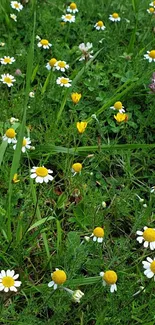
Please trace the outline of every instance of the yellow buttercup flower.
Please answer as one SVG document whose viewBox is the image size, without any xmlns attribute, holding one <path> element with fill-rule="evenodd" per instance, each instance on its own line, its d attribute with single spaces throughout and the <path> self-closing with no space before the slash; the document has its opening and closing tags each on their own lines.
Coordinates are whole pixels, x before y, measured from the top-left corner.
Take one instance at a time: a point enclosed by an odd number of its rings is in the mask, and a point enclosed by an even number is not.
<svg viewBox="0 0 155 325">
<path fill-rule="evenodd" d="M 71 98 L 74 104 L 77 104 L 80 100 L 82 95 L 79 93 L 72 93 L 71 96 Z"/>
<path fill-rule="evenodd" d="M 76 126 L 80 134 L 81 132 L 81 134 L 84 133 L 87 126 L 87 122 L 77 122 Z"/>
<path fill-rule="evenodd" d="M 14 175 L 13 180 L 12 178 L 13 183 L 17 183 L 21 181 L 18 179 L 18 174 L 17 173 L 15 174 Z"/>
<path fill-rule="evenodd" d="M 128 119 L 128 115 L 123 113 L 117 113 L 117 115 L 114 115 L 115 120 L 120 123 L 121 122 L 126 122 Z"/>
</svg>

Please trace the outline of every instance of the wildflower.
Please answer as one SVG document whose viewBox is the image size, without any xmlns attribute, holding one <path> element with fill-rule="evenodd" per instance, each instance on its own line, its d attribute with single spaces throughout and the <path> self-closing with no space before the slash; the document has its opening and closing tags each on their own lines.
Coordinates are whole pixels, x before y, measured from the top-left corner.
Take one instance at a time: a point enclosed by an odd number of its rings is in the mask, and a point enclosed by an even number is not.
<svg viewBox="0 0 155 325">
<path fill-rule="evenodd" d="M 154 7 L 155 9 L 155 1 L 154 1 L 149 4 L 149 5 Z"/>
<path fill-rule="evenodd" d="M 107 205 L 105 201 L 101 201 L 103 202 L 101 204 L 103 208 L 106 208 Z"/>
<path fill-rule="evenodd" d="M 120 112 L 118 113 L 122 113 L 125 112 L 124 107 L 122 104 L 122 102 L 118 101 L 116 102 L 115 102 L 113 106 L 109 107 L 114 110 L 118 110 Z"/>
<path fill-rule="evenodd" d="M 22 10 L 23 9 L 23 5 L 19 2 L 15 1 L 11 1 L 11 6 L 12 8 L 17 10 L 18 12 Z"/>
<path fill-rule="evenodd" d="M 18 174 L 16 174 L 18 173 L 14 174 L 12 181 L 13 183 L 17 183 L 21 181 L 18 179 Z"/>
<path fill-rule="evenodd" d="M 20 69 L 16 69 L 15 74 L 15 75 L 19 76 L 23 74 L 22 73 Z"/>
<path fill-rule="evenodd" d="M 17 291 L 16 287 L 20 287 L 21 283 L 21 281 L 16 281 L 16 280 L 19 276 L 19 274 L 15 274 L 15 271 L 14 270 L 10 270 L 4 271 L 3 269 L 0 273 L 0 291 L 3 291 L 7 293 L 9 290 L 12 291 L 17 292 Z"/>
<path fill-rule="evenodd" d="M 16 137 L 15 139 L 16 134 L 14 129 L 12 128 L 8 128 L 10 129 L 6 129 L 8 130 L 6 131 L 4 136 L 2 137 L 3 141 L 7 141 L 9 144 L 12 143 L 16 143 Z"/>
<path fill-rule="evenodd" d="M 150 190 L 151 193 L 154 193 L 155 191 L 155 186 L 152 186 Z"/>
<path fill-rule="evenodd" d="M 24 136 L 22 144 L 22 149 L 21 149 L 24 154 L 26 151 L 26 149 L 30 149 L 31 148 L 30 143 L 31 145 L 31 141 L 30 138 L 25 138 Z M 14 151 L 16 148 L 16 143 L 13 147 Z"/>
<path fill-rule="evenodd" d="M 69 23 L 75 22 L 75 16 L 70 14 L 67 14 L 62 16 L 62 20 L 65 22 L 71 22 Z"/>
<path fill-rule="evenodd" d="M 67 12 L 74 13 L 78 12 L 78 10 L 76 4 L 77 3 L 72 2 L 68 8 L 67 7 Z"/>
<path fill-rule="evenodd" d="M 74 104 L 76 104 L 80 101 L 81 97 L 81 94 L 79 93 L 72 93 L 71 96 L 71 98 Z"/>
<path fill-rule="evenodd" d="M 121 122 L 126 122 L 128 119 L 128 115 L 123 113 L 117 113 L 117 115 L 114 115 L 115 120 L 120 123 Z"/>
<path fill-rule="evenodd" d="M 10 121 L 11 124 L 13 124 L 19 121 L 20 120 L 13 117 L 11 117 L 9 121 Z"/>
<path fill-rule="evenodd" d="M 9 87 L 13 86 L 13 82 L 17 81 L 13 78 L 15 77 L 11 75 L 7 73 L 8 74 L 2 74 L 1 77 L 0 81 L 4 82 L 3 83 L 3 84 L 7 84 L 8 88 Z"/>
<path fill-rule="evenodd" d="M 61 86 L 67 87 L 67 88 L 71 86 L 70 82 L 71 82 L 73 81 L 68 78 L 66 78 L 62 76 L 63 77 L 58 77 L 56 81 L 57 84 Z"/>
<path fill-rule="evenodd" d="M 76 126 L 80 134 L 84 133 L 87 126 L 87 122 L 78 122 L 77 121 Z"/>
<path fill-rule="evenodd" d="M 0 58 L 1 65 L 2 64 L 4 65 L 11 64 L 14 62 L 15 62 L 15 61 L 14 57 L 4 56 L 4 58 Z"/>
<path fill-rule="evenodd" d="M 95 30 L 103 30 L 107 27 L 105 27 L 103 21 L 99 21 L 93 26 L 97 29 Z"/>
<path fill-rule="evenodd" d="M 113 293 L 115 291 L 117 291 L 117 287 L 116 284 L 117 280 L 117 276 L 116 272 L 112 270 L 109 270 L 105 272 L 100 272 L 100 276 L 102 277 L 103 283 L 104 286 L 109 285 L 110 285 L 110 292 Z"/>
<path fill-rule="evenodd" d="M 143 267 L 145 269 L 144 274 L 149 278 L 150 278 L 154 277 L 154 281 L 155 281 L 155 257 L 153 260 L 149 257 L 146 258 L 147 261 L 142 261 Z"/>
<path fill-rule="evenodd" d="M 53 285 L 54 290 L 56 290 L 59 284 L 60 285 L 61 285 L 66 281 L 67 277 L 66 273 L 62 270 L 59 270 L 57 267 L 55 272 L 51 273 L 52 281 L 48 283 L 48 287 L 52 287 Z"/>
<path fill-rule="evenodd" d="M 10 18 L 14 20 L 16 23 L 17 21 L 17 16 L 14 14 L 10 14 Z"/>
<path fill-rule="evenodd" d="M 35 94 L 32 90 L 29 94 L 30 99 L 31 98 L 34 98 L 35 96 Z"/>
<path fill-rule="evenodd" d="M 153 62 L 151 61 L 155 62 L 155 50 L 150 50 L 152 51 L 147 51 L 147 54 L 144 55 L 144 58 L 148 60 L 150 61 L 148 62 Z"/>
<path fill-rule="evenodd" d="M 84 296 L 84 293 L 80 290 L 78 289 L 74 291 L 69 289 L 69 288 L 64 287 L 63 289 L 69 293 L 69 295 L 70 293 L 74 302 L 80 303 L 80 299 Z"/>
<path fill-rule="evenodd" d="M 5 46 L 5 43 L 4 42 L 0 42 L 0 46 L 3 47 Z"/>
<path fill-rule="evenodd" d="M 109 16 L 109 19 L 114 22 L 117 22 L 121 20 L 121 18 L 120 18 L 118 13 L 113 13 L 113 14 Z"/>
<path fill-rule="evenodd" d="M 56 61 L 56 64 L 55 62 L 54 66 L 56 70 L 61 70 L 59 71 L 65 72 L 65 70 L 69 68 L 69 67 L 68 63 L 67 65 L 65 61 Z"/>
<path fill-rule="evenodd" d="M 81 49 L 82 55 L 82 56 L 79 60 L 79 61 L 86 60 L 87 60 L 93 57 L 91 54 L 92 52 L 93 54 L 93 50 L 91 50 L 93 45 L 91 45 L 93 44 L 88 42 L 85 44 L 86 43 L 81 43 L 79 46 L 80 51 Z"/>
<path fill-rule="evenodd" d="M 103 241 L 104 233 L 104 229 L 100 227 L 96 227 L 93 231 L 92 235 L 90 236 L 93 237 L 93 241 L 97 241 L 98 243 L 102 243 Z"/>
<path fill-rule="evenodd" d="M 49 41 L 45 39 L 41 39 L 37 45 L 39 46 L 37 47 L 43 47 L 45 49 L 49 49 L 52 45 L 53 44 L 49 43 Z"/>
<path fill-rule="evenodd" d="M 51 70 L 52 67 L 54 71 L 55 70 L 54 66 L 57 61 L 55 58 L 53 58 L 47 63 L 46 68 L 49 70 Z"/>
<path fill-rule="evenodd" d="M 137 231 L 136 233 L 138 236 L 136 240 L 141 244 L 144 240 L 144 245 L 142 245 L 146 248 L 148 248 L 149 245 L 150 247 L 150 249 L 153 250 L 155 249 L 155 229 L 153 228 L 149 228 L 145 226 L 144 229 L 144 231 Z"/>
<path fill-rule="evenodd" d="M 75 176 L 77 173 L 81 173 L 82 168 L 82 164 L 80 163 L 75 163 L 72 165 L 72 169 L 71 170 L 74 174 Z"/>
<path fill-rule="evenodd" d="M 44 166 L 40 167 L 34 167 L 31 169 L 31 173 L 33 173 L 29 176 L 33 179 L 35 178 L 36 183 L 44 183 L 42 182 L 48 183 L 48 181 L 52 181 L 53 180 L 53 176 L 49 175 L 49 174 L 53 173 L 53 171 L 44 167 Z"/>
<path fill-rule="evenodd" d="M 148 9 L 147 8 L 147 12 L 150 14 L 154 14 L 155 12 L 154 13 L 154 8 L 152 7 Z"/>
</svg>

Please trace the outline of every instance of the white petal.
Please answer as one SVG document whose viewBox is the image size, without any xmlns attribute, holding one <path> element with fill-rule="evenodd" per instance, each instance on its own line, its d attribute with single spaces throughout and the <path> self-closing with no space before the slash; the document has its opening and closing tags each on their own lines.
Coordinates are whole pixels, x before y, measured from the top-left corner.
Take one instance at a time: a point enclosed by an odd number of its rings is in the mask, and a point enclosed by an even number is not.
<svg viewBox="0 0 155 325">
<path fill-rule="evenodd" d="M 103 242 L 103 238 L 102 237 L 98 237 L 97 241 L 99 242 L 97 243 L 102 243 Z"/>
<path fill-rule="evenodd" d="M 54 284 L 54 290 L 56 290 L 58 286 L 57 284 Z"/>
<path fill-rule="evenodd" d="M 6 276 L 6 273 L 3 269 L 0 274 L 3 278 L 4 277 Z"/>
<path fill-rule="evenodd" d="M 152 263 L 154 261 L 149 257 L 146 258 L 148 262 Z"/>
<path fill-rule="evenodd" d="M 150 263 L 145 261 L 142 261 L 143 267 L 146 269 L 150 268 Z"/>
<path fill-rule="evenodd" d="M 141 244 L 143 242 L 144 238 L 142 237 L 137 237 L 136 240 Z"/>
<path fill-rule="evenodd" d="M 21 281 L 15 281 L 14 286 L 16 287 L 20 287 L 21 285 Z"/>
<path fill-rule="evenodd" d="M 49 175 L 48 174 L 48 179 L 52 181 L 54 178 L 53 176 Z"/>
<path fill-rule="evenodd" d="M 94 243 L 97 239 L 97 237 L 95 235 L 93 238 Z"/>
<path fill-rule="evenodd" d="M 100 274 L 99 275 L 103 277 L 104 276 L 104 272 L 100 272 Z"/>
<path fill-rule="evenodd" d="M 37 177 L 36 173 L 32 174 L 31 173 L 30 178 L 32 178 L 33 179 Z"/>
<path fill-rule="evenodd" d="M 4 288 L 4 286 L 0 284 L 0 290 L 1 292 Z"/>
<path fill-rule="evenodd" d="M 106 282 L 103 280 L 102 282 L 103 286 L 106 286 Z"/>
<path fill-rule="evenodd" d="M 48 183 L 49 179 L 48 174 L 47 176 L 43 178 L 43 181 L 46 183 Z"/>
<path fill-rule="evenodd" d="M 115 285 L 114 284 L 110 286 L 110 291 L 112 294 L 115 290 Z"/>
<path fill-rule="evenodd" d="M 139 236 L 143 235 L 143 232 L 142 231 L 136 231 L 136 234 L 141 235 Z"/>
<path fill-rule="evenodd" d="M 17 289 L 13 286 L 11 286 L 10 288 L 10 292 L 11 291 L 17 292 Z"/>
<path fill-rule="evenodd" d="M 155 275 L 154 274 L 152 271 L 146 272 L 149 270 L 145 270 L 147 271 L 144 271 L 144 275 L 145 273 L 146 277 L 151 278 Z"/>
<path fill-rule="evenodd" d="M 155 249 L 154 244 L 154 242 L 150 242 L 150 249 L 153 250 Z"/>
<path fill-rule="evenodd" d="M 54 286 L 54 281 L 52 281 L 48 283 L 48 287 L 50 287 Z"/>
<path fill-rule="evenodd" d="M 9 288 L 8 287 L 4 287 L 4 292 L 8 292 L 9 290 Z"/>
<path fill-rule="evenodd" d="M 149 242 L 147 241 L 144 242 L 144 247 L 147 248 L 148 248 Z"/>
<path fill-rule="evenodd" d="M 43 183 L 43 177 L 37 176 L 36 179 L 36 183 Z"/>
<path fill-rule="evenodd" d="M 19 276 L 19 274 L 17 274 L 13 276 L 13 279 L 16 280 Z"/>
</svg>

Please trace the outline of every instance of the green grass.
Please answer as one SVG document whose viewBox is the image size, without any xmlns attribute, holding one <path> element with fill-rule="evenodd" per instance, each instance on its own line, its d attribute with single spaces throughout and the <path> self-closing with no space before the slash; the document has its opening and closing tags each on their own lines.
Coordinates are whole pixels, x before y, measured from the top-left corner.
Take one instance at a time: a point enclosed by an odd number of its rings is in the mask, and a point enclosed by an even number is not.
<svg viewBox="0 0 155 325">
<path fill-rule="evenodd" d="M 132 1 L 80 0 L 76 2 L 79 11 L 76 15 L 75 23 L 61 24 L 61 17 L 65 12 L 68 4 L 61 0 L 29 1 L 19 13 L 10 6 L 10 1 L 1 0 L 0 7 L 1 42 L 5 42 L 5 46 L 0 46 L 0 57 L 13 56 L 16 61 L 10 65 L 1 65 L 1 74 L 10 73 L 17 80 L 11 88 L 1 82 L 0 133 L 1 137 L 0 152 L 1 173 L 0 178 L 0 270 L 14 269 L 22 283 L 17 293 L 8 293 L 0 292 L 0 325 L 41 325 L 45 324 L 60 325 L 153 325 L 155 321 L 154 310 L 155 296 L 153 279 L 148 279 L 144 274 L 142 263 L 149 256 L 154 258 L 154 252 L 146 249 L 136 241 L 136 232 L 146 226 L 154 228 L 154 218 L 155 208 L 154 193 L 150 194 L 150 188 L 155 185 L 154 169 L 155 147 L 154 124 L 154 94 L 150 92 L 149 87 L 154 69 L 154 62 L 150 63 L 143 58 L 145 53 L 154 49 L 154 16 L 148 14 L 149 2 Z M 55 291 L 47 286 L 56 267 L 66 271 L 67 280 L 64 286 L 73 290 L 80 289 L 85 293 L 79 304 L 72 301 L 71 296 L 61 288 Z M 30 177 L 30 169 L 34 166 L 44 166 L 53 171 L 54 181 L 37 185 Z M 117 292 L 110 293 L 108 286 L 104 287 L 99 272 L 113 269 L 118 275 Z M 128 122 L 118 123 L 114 118 L 115 112 L 109 108 L 117 101 L 122 101 L 128 116 Z M 46 65 L 52 57 L 66 61 L 70 66 L 66 73 L 46 69 Z M 79 61 L 81 53 L 78 47 L 83 42 L 93 43 L 93 58 L 87 61 Z M 17 134 L 18 143 L 15 151 L 2 137 L 10 126 L 14 128 Z M 103 227 L 105 232 L 103 244 L 85 240 L 85 236 L 90 236 L 95 227 Z M 56 84 L 56 79 L 63 75 L 72 80 L 72 86 L 67 89 Z M 48 39 L 52 46 L 48 51 L 38 47 L 37 34 L 43 39 Z M 36 150 L 21 151 L 23 136 L 31 138 L 31 144 Z M 81 173 L 74 176 L 71 171 L 72 163 L 80 162 L 83 167 Z M 84 133 L 79 135 L 76 126 L 77 121 L 87 121 L 88 125 Z M 81 93 L 82 97 L 78 104 L 74 105 L 71 99 L 71 92 Z M 112 23 L 108 16 L 117 11 L 122 19 L 119 23 Z M 94 24 L 101 19 L 107 28 L 103 31 L 95 31 Z M 20 181 L 13 184 L 12 179 L 16 172 Z M 11 126 L 10 120 L 12 116 L 20 120 Z M 17 23 L 10 18 L 10 13 L 17 14 Z M 22 75 L 15 75 L 15 69 L 21 69 Z M 35 92 L 34 98 L 29 97 L 30 90 Z M 145 201 L 139 200 L 138 196 Z M 133 295 L 140 290 L 139 294 Z"/>
</svg>

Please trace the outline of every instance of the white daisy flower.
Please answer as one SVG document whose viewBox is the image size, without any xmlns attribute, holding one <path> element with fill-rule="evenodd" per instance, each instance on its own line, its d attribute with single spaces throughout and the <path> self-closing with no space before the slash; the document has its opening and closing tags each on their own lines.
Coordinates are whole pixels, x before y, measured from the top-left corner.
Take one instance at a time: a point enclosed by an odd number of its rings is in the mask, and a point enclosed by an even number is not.
<svg viewBox="0 0 155 325">
<path fill-rule="evenodd" d="M 139 236 L 135 239 L 141 244 L 144 240 L 144 245 L 142 245 L 146 248 L 150 247 L 151 250 L 154 250 L 155 248 L 155 229 L 153 228 L 149 228 L 145 226 L 144 229 L 144 231 L 138 231 L 135 233 Z"/>
<path fill-rule="evenodd" d="M 48 283 L 48 287 L 53 287 L 55 291 L 57 289 L 58 285 L 61 285 L 66 281 L 67 277 L 66 273 L 62 270 L 59 270 L 57 267 L 56 269 L 52 274 L 51 272 L 52 281 Z"/>
<path fill-rule="evenodd" d="M 147 12 L 150 14 L 154 14 L 155 12 L 154 8 L 152 7 L 148 9 L 147 8 Z"/>
<path fill-rule="evenodd" d="M 63 77 L 58 77 L 56 81 L 57 84 L 61 86 L 67 87 L 67 88 L 71 86 L 71 82 L 73 81 L 68 78 L 66 78 L 62 76 Z"/>
<path fill-rule="evenodd" d="M 69 68 L 69 65 L 64 61 L 57 61 L 54 65 L 54 66 L 56 70 L 61 70 L 59 71 L 65 72 L 65 70 Z"/>
<path fill-rule="evenodd" d="M 118 101 L 116 102 L 115 102 L 113 106 L 110 107 L 110 109 L 117 110 L 121 113 L 124 113 L 125 112 L 124 107 L 122 104 L 122 102 Z"/>
<path fill-rule="evenodd" d="M 11 143 L 16 143 L 16 133 L 14 129 L 12 128 L 8 128 L 10 129 L 6 129 L 8 130 L 6 131 L 4 136 L 2 137 L 3 141 L 7 141 L 9 145 Z"/>
<path fill-rule="evenodd" d="M 143 266 L 145 270 L 144 273 L 148 278 L 150 278 L 154 277 L 154 282 L 155 280 L 155 257 L 153 260 L 149 257 L 146 258 L 147 261 L 142 261 Z"/>
<path fill-rule="evenodd" d="M 13 270 L 9 270 L 5 271 L 3 269 L 0 273 L 0 291 L 9 292 L 9 290 L 12 291 L 17 292 L 17 291 L 16 287 L 20 287 L 21 283 L 21 281 L 16 281 L 16 280 L 19 276 L 19 274 L 15 274 L 15 271 Z"/>
<path fill-rule="evenodd" d="M 149 5 L 154 7 L 155 9 L 155 1 L 154 1 L 149 4 Z"/>
<path fill-rule="evenodd" d="M 95 30 L 105 30 L 106 26 L 105 28 L 103 21 L 99 21 L 93 26 L 97 29 Z"/>
<path fill-rule="evenodd" d="M 65 22 L 71 22 L 69 23 L 75 22 L 75 16 L 70 14 L 67 14 L 62 16 L 62 20 Z"/>
<path fill-rule="evenodd" d="M 115 22 L 119 22 L 121 19 L 118 14 L 119 13 L 114 13 L 110 15 L 109 18 L 111 21 Z"/>
<path fill-rule="evenodd" d="M 77 3 L 72 2 L 68 8 L 67 7 L 67 12 L 74 13 L 74 15 L 77 11 L 78 13 L 78 10 L 76 4 Z"/>
<path fill-rule="evenodd" d="M 10 18 L 14 20 L 16 23 L 17 21 L 17 16 L 14 14 L 10 14 Z"/>
<path fill-rule="evenodd" d="M 57 61 L 55 58 L 53 58 L 47 63 L 46 67 L 49 71 L 50 70 L 53 68 L 53 72 L 55 69 L 55 65 Z"/>
<path fill-rule="evenodd" d="M 11 1 L 11 6 L 12 8 L 17 10 L 18 12 L 22 10 L 23 9 L 23 5 L 19 2 L 15 1 Z"/>
<path fill-rule="evenodd" d="M 16 81 L 14 77 L 15 76 L 13 76 L 8 73 L 6 74 L 2 74 L 1 77 L 0 81 L 4 82 L 3 83 L 3 84 L 7 84 L 8 88 L 9 87 L 13 86 L 13 82 L 15 82 Z"/>
<path fill-rule="evenodd" d="M 31 145 L 30 147 L 31 142 L 30 138 L 25 138 L 24 136 L 22 144 L 22 149 L 21 149 L 24 154 L 26 151 L 26 149 L 31 149 Z M 13 147 L 14 151 L 16 148 L 16 143 Z"/>
<path fill-rule="evenodd" d="M 53 44 L 49 43 L 49 41 L 45 39 L 41 39 L 37 45 L 39 46 L 37 47 L 43 47 L 45 49 L 49 49 L 52 45 Z"/>
<path fill-rule="evenodd" d="M 11 64 L 14 62 L 15 62 L 15 58 L 13 57 L 8 56 L 4 56 L 4 58 L 0 58 L 1 65 L 2 64 L 4 65 Z"/>
<path fill-rule="evenodd" d="M 79 49 L 80 49 L 82 53 L 82 57 L 78 60 L 80 61 L 85 60 L 90 60 L 88 59 L 92 58 L 94 57 L 90 54 L 93 53 L 93 50 L 91 50 L 93 45 L 91 44 L 93 43 L 88 42 L 85 44 L 86 43 L 82 43 L 79 45 Z"/>
<path fill-rule="evenodd" d="M 93 237 L 93 241 L 97 241 L 98 243 L 102 243 L 103 241 L 104 233 L 104 229 L 100 227 L 96 227 L 93 231 L 92 235 L 89 237 Z"/>
<path fill-rule="evenodd" d="M 150 50 L 152 51 L 147 51 L 147 54 L 144 55 L 144 58 L 148 60 L 149 62 L 153 62 L 151 61 L 155 62 L 155 50 Z"/>
<path fill-rule="evenodd" d="M 117 278 L 118 278 L 116 272 L 112 270 L 109 270 L 105 272 L 100 272 L 100 276 L 102 277 L 103 283 L 104 286 L 109 285 L 110 285 L 110 292 L 113 293 L 115 291 L 117 291 L 117 284 L 116 286 Z"/>
<path fill-rule="evenodd" d="M 11 117 L 9 121 L 10 121 L 11 124 L 13 124 L 19 121 L 19 119 L 12 117 Z"/>
<path fill-rule="evenodd" d="M 44 183 L 42 182 L 48 183 L 48 181 L 52 181 L 54 178 L 52 177 L 54 176 L 48 175 L 53 173 L 53 171 L 49 169 L 47 169 L 43 166 L 41 167 L 34 167 L 31 169 L 31 173 L 30 177 L 33 179 L 35 178 L 36 183 Z"/>
</svg>

